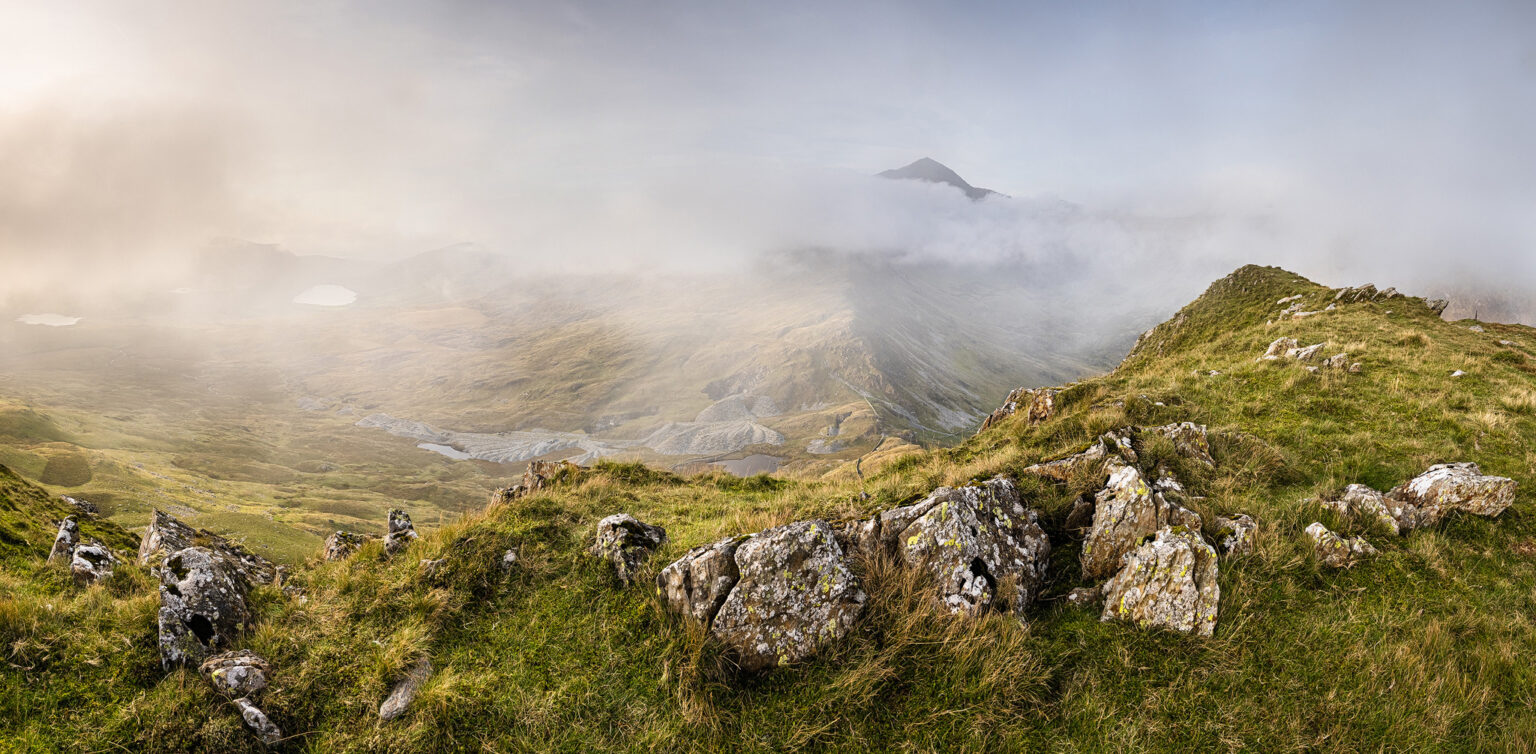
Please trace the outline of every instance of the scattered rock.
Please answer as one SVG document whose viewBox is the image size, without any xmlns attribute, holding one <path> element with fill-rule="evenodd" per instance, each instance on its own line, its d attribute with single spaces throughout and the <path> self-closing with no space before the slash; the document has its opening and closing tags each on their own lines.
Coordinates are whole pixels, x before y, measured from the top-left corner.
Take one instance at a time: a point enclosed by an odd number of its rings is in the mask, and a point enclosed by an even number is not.
<svg viewBox="0 0 1536 754">
<path fill-rule="evenodd" d="M 1332 369 L 1347 369 L 1349 365 L 1349 355 L 1346 353 L 1340 353 L 1324 360 L 1323 366 Z"/>
<path fill-rule="evenodd" d="M 243 697 L 235 700 L 240 712 L 245 726 L 255 734 L 266 746 L 274 746 L 280 743 L 283 737 L 282 732 L 267 716 L 264 712 L 257 707 L 248 699 Z"/>
<path fill-rule="evenodd" d="M 1364 485 L 1352 484 L 1347 486 L 1337 499 L 1327 499 L 1320 501 L 1324 507 L 1355 520 L 1379 521 L 1394 533 L 1402 535 L 1420 525 L 1418 510 L 1414 505 L 1385 495 Z"/>
<path fill-rule="evenodd" d="M 735 556 L 738 545 L 752 537 L 730 537 L 710 545 L 695 548 L 661 571 L 657 578 L 658 592 L 668 609 L 691 618 L 707 628 L 740 578 Z"/>
<path fill-rule="evenodd" d="M 1324 343 L 1320 343 L 1302 348 L 1297 348 L 1287 352 L 1287 357 L 1299 361 L 1311 361 L 1319 354 L 1325 345 Z"/>
<path fill-rule="evenodd" d="M 1359 536 L 1346 539 L 1328 529 L 1321 522 L 1314 522 L 1307 527 L 1305 531 L 1314 540 L 1314 551 L 1321 562 L 1326 566 L 1334 568 L 1349 568 L 1364 557 L 1377 554 L 1377 550 Z"/>
<path fill-rule="evenodd" d="M 1362 364 L 1357 362 L 1352 364 L 1348 367 L 1348 373 L 1353 374 L 1359 374 L 1363 372 L 1363 368 Z"/>
<path fill-rule="evenodd" d="M 795 523 L 767 530 L 737 545 L 734 556 L 740 578 L 712 620 L 711 632 L 735 651 L 743 668 L 752 671 L 795 662 L 811 656 L 818 647 L 846 636 L 862 612 L 866 598 L 849 568 L 829 522 L 815 520 Z"/>
<path fill-rule="evenodd" d="M 163 668 L 168 669 L 175 665 L 197 663 L 212 654 L 227 650 L 235 637 L 252 621 L 245 598 L 248 586 L 238 565 L 208 547 L 189 547 L 167 557 L 159 570 L 161 606 L 159 610 L 159 643 Z"/>
<path fill-rule="evenodd" d="M 1479 325 L 1473 325 L 1468 328 L 1470 332 L 1479 333 L 1484 333 L 1485 329 Z"/>
<path fill-rule="evenodd" d="M 520 559 L 520 552 L 517 547 L 506 550 L 501 560 L 501 567 L 503 571 L 510 571 Z"/>
<path fill-rule="evenodd" d="M 391 721 L 405 712 L 429 677 L 433 669 L 429 659 L 423 658 L 408 670 L 406 674 L 394 687 L 379 709 L 379 716 L 382 721 Z"/>
<path fill-rule="evenodd" d="M 620 580 L 626 585 L 642 563 L 655 551 L 669 540 L 664 528 L 642 522 L 625 513 L 618 513 L 605 518 L 598 522 L 596 540 L 590 551 L 594 556 L 612 561 Z"/>
<path fill-rule="evenodd" d="M 504 504 L 529 495 L 550 485 L 558 474 L 565 472 L 575 475 L 583 468 L 569 461 L 544 461 L 536 460 L 530 462 L 519 483 L 507 487 L 494 490 L 491 494 L 490 501 L 492 505 Z"/>
<path fill-rule="evenodd" d="M 1206 427 L 1189 422 L 1181 423 L 1149 428 L 1143 431 L 1163 436 L 1173 442 L 1176 450 L 1185 457 L 1202 462 L 1208 466 L 1214 466 L 1214 460 L 1210 453 L 1209 437 Z"/>
<path fill-rule="evenodd" d="M 1100 602 L 1103 598 L 1103 591 L 1102 587 L 1094 586 L 1096 587 L 1082 587 L 1074 589 L 1066 595 L 1065 600 L 1072 605 L 1082 607 L 1092 606 Z"/>
<path fill-rule="evenodd" d="M 1284 357 L 1291 351 L 1297 348 L 1299 344 L 1294 338 L 1286 337 L 1281 337 L 1272 342 L 1266 351 L 1260 358 L 1260 360 L 1278 360 Z"/>
<path fill-rule="evenodd" d="M 388 515 L 388 531 L 385 538 L 385 548 L 387 553 L 392 555 L 419 538 L 419 534 L 415 530 L 409 515 L 401 509 L 391 509 Z"/>
<path fill-rule="evenodd" d="M 237 650 L 216 655 L 204 661 L 199 668 L 199 672 L 206 677 L 216 690 L 231 698 L 243 697 L 252 698 L 268 686 L 268 675 L 272 672 L 270 664 L 263 658 L 249 650 Z"/>
<path fill-rule="evenodd" d="M 376 535 L 361 534 L 337 530 L 328 537 L 324 543 L 323 558 L 328 561 L 342 560 L 351 556 L 367 542 L 377 539 Z"/>
<path fill-rule="evenodd" d="M 1447 299 L 1426 300 L 1426 306 L 1437 316 L 1442 315 L 1448 307 L 1450 303 Z"/>
<path fill-rule="evenodd" d="M 446 562 L 447 557 L 436 559 L 421 559 L 419 565 L 422 575 L 428 578 L 435 576 L 439 570 Z"/>
<path fill-rule="evenodd" d="M 1132 621 L 1143 627 L 1160 626 L 1183 632 L 1211 636 L 1216 625 L 1219 597 L 1218 572 L 1216 551 L 1194 531 L 1181 527 L 1163 527 L 1157 531 L 1154 539 L 1141 545 L 1126 555 L 1122 568 L 1104 585 L 1105 603 L 1101 619 Z"/>
<path fill-rule="evenodd" d="M 1123 464 L 1112 464 L 1111 475 L 1105 487 L 1096 497 L 1092 529 L 1087 536 L 1081 555 L 1083 574 L 1088 580 L 1109 577 L 1120 567 L 1122 558 L 1135 549 L 1143 539 L 1168 526 L 1182 526 L 1198 532 L 1202 523 L 1198 514 L 1166 500 L 1163 494 L 1152 489 L 1137 468 Z"/>
<path fill-rule="evenodd" d="M 1257 522 L 1247 514 L 1240 514 L 1234 518 L 1217 517 L 1215 521 L 1219 548 L 1227 555 L 1244 555 L 1253 553 Z"/>
<path fill-rule="evenodd" d="M 1499 343 L 1502 346 L 1511 347 L 1516 345 L 1515 341 L 1507 340 L 1500 340 Z"/>
<path fill-rule="evenodd" d="M 66 495 L 61 495 L 61 499 L 75 508 L 79 512 L 88 516 L 94 517 L 98 515 L 99 511 L 96 505 L 86 500 Z"/>
<path fill-rule="evenodd" d="M 1452 378 L 1458 378 L 1463 377 L 1467 374 L 1463 371 L 1458 369 L 1454 371 L 1451 375 Z"/>
<path fill-rule="evenodd" d="M 1023 473 L 1035 475 L 1064 482 L 1081 469 L 1095 467 L 1101 464 L 1108 458 L 1117 457 L 1129 463 L 1136 463 L 1137 457 L 1132 441 L 1132 428 L 1127 427 L 1103 435 L 1085 451 L 1057 460 L 1036 464 L 1023 469 Z"/>
<path fill-rule="evenodd" d="M 217 534 L 203 529 L 195 529 L 163 511 L 154 510 L 152 519 L 141 540 L 139 551 L 139 563 L 156 571 L 168 556 L 195 545 L 207 548 L 221 555 L 251 583 L 270 584 L 276 579 L 276 566 L 268 560 Z"/>
<path fill-rule="evenodd" d="M 51 563 L 67 563 L 71 561 L 79 539 L 78 524 L 72 517 L 66 517 L 60 523 L 59 529 L 46 562 Z"/>
<path fill-rule="evenodd" d="M 1060 388 L 1026 388 L 1022 387 L 1014 390 L 1006 397 L 1003 405 L 986 418 L 977 434 L 984 432 L 1017 412 L 1024 412 L 1029 426 L 1035 426 L 1048 420 L 1055 412 L 1055 398 L 1060 392 Z"/>
<path fill-rule="evenodd" d="M 1424 473 L 1391 491 L 1387 496 L 1418 508 L 1418 526 L 1434 525 L 1452 510 L 1490 517 L 1497 516 L 1513 504 L 1517 483 L 1509 478 L 1483 475 L 1477 463 L 1463 462 L 1432 466 Z"/>
<path fill-rule="evenodd" d="M 93 542 L 77 546 L 72 553 L 70 564 L 71 573 L 75 582 L 83 586 L 96 583 L 111 577 L 118 559 L 107 547 L 98 542 Z"/>
</svg>

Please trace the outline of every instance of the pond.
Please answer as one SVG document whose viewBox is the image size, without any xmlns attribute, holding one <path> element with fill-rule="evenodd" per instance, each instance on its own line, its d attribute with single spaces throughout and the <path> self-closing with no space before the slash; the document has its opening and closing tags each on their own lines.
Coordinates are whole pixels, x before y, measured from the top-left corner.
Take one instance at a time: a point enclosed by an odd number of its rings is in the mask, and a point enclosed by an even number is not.
<svg viewBox="0 0 1536 754">
<path fill-rule="evenodd" d="M 762 473 L 772 473 L 777 470 L 784 459 L 762 454 L 753 454 L 740 459 L 735 459 L 715 462 L 711 465 L 722 467 L 734 475 L 744 477 Z"/>
</svg>

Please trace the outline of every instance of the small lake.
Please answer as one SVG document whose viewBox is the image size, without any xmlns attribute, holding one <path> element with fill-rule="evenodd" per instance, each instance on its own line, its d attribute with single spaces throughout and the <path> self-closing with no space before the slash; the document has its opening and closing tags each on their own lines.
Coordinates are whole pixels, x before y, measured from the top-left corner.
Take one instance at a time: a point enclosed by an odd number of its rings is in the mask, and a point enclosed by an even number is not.
<svg viewBox="0 0 1536 754">
<path fill-rule="evenodd" d="M 53 313 L 43 313 L 41 314 L 25 314 L 17 318 L 17 322 L 29 325 L 37 325 L 55 327 L 62 327 L 74 325 L 81 321 L 82 317 L 74 317 Z"/>
<path fill-rule="evenodd" d="M 722 467 L 735 476 L 745 477 L 763 473 L 774 473 L 784 460 L 777 457 L 761 454 L 753 454 L 740 459 L 728 460 L 715 462 L 711 465 Z"/>
<path fill-rule="evenodd" d="M 294 303 L 318 306 L 337 307 L 348 306 L 357 300 L 357 293 L 341 285 L 325 284 L 311 287 L 293 298 Z"/>
<path fill-rule="evenodd" d="M 451 446 L 433 443 L 420 443 L 417 447 L 423 449 L 432 451 L 456 460 L 466 460 L 472 458 L 471 455 Z"/>
</svg>

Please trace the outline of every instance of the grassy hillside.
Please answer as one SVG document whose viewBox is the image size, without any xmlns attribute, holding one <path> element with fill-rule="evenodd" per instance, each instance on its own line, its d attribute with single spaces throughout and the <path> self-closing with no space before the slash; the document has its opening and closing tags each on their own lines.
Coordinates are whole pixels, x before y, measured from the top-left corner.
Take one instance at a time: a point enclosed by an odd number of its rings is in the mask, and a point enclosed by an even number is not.
<svg viewBox="0 0 1536 754">
<path fill-rule="evenodd" d="M 1306 311 L 1324 309 L 1334 292 L 1278 269 L 1247 267 L 1214 284 L 1205 295 L 1146 336 L 1118 370 L 1062 392 L 1058 416 L 1034 428 L 1014 418 L 955 448 L 902 455 L 860 481 L 846 473 L 821 481 L 671 475 L 634 464 L 604 464 L 534 496 L 445 525 L 391 560 L 373 543 L 347 561 L 300 567 L 290 582 L 304 589 L 303 601 L 263 587 L 252 596 L 261 618 L 244 642 L 276 669 L 262 706 L 298 751 L 885 750 L 1221 751 L 1226 750 L 1531 750 L 1535 740 L 1536 530 L 1530 502 L 1536 485 L 1536 329 L 1440 320 L 1415 298 L 1351 304 L 1304 319 L 1279 319 L 1280 299 L 1300 294 Z M 921 583 L 880 563 L 854 563 L 870 602 L 855 634 L 812 661 L 754 676 L 739 673 L 718 645 L 661 609 L 646 579 L 692 546 L 813 516 L 842 520 L 912 501 L 935 488 L 999 474 L 1013 476 L 1052 540 L 1049 582 L 1026 618 L 955 619 L 934 609 Z M 76 592 L 19 553 L 8 552 L 0 574 L 0 740 L 19 750 L 255 751 L 261 748 L 230 706 L 190 671 L 161 674 L 155 648 L 156 593 L 144 572 L 129 566 L 106 585 Z M 1211 426 L 1214 470 L 1187 462 L 1162 441 L 1146 440 L 1141 455 L 1168 464 L 1195 495 L 1210 539 L 1215 515 L 1248 512 L 1261 522 L 1254 555 L 1220 560 L 1221 601 L 1215 637 L 1205 639 L 1098 620 L 1098 613 L 1062 600 L 1080 581 L 1080 543 L 1063 528 L 1073 501 L 1102 479 L 1077 478 L 1061 486 L 1019 473 L 1026 465 L 1079 450 L 1107 429 L 1189 420 Z M 1308 499 L 1356 481 L 1384 490 L 1438 463 L 1464 459 L 1521 483 L 1515 505 L 1495 520 L 1460 515 L 1401 537 L 1336 517 Z M 608 567 L 584 554 L 598 519 L 618 510 L 666 527 L 672 538 L 633 587 L 621 587 Z M 1369 539 L 1382 553 L 1346 572 L 1321 568 L 1301 530 L 1313 520 Z M 1255 359 L 1281 335 L 1349 354 L 1360 374 Z M 405 717 L 381 725 L 375 713 L 393 682 L 424 655 L 437 669 Z M 504 573 L 499 559 L 510 546 L 522 548 L 519 566 Z M 446 564 L 428 577 L 418 562 L 438 558 Z"/>
</svg>

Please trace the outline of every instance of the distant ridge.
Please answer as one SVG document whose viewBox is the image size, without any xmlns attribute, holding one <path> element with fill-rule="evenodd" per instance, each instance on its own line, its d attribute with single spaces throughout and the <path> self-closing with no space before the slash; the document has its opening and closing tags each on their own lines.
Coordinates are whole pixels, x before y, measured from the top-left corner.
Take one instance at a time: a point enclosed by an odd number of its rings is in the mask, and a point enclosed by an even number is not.
<svg viewBox="0 0 1536 754">
<path fill-rule="evenodd" d="M 971 200 L 978 200 L 999 193 L 988 189 L 972 186 L 950 168 L 930 158 L 923 157 L 901 168 L 888 170 L 878 173 L 879 177 L 894 179 L 921 180 L 926 182 L 946 184 L 961 189 Z"/>
</svg>

